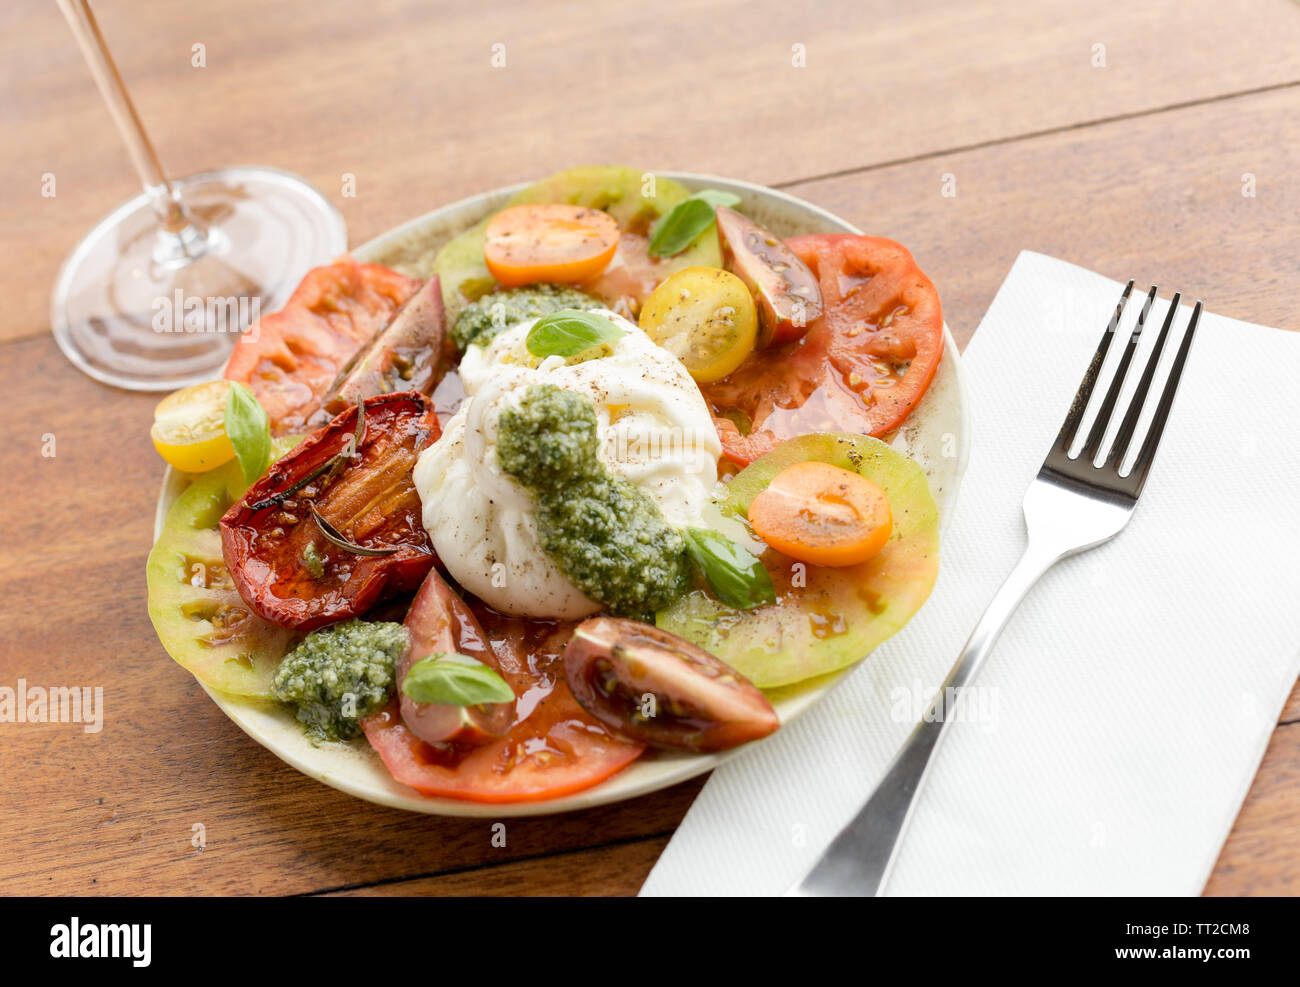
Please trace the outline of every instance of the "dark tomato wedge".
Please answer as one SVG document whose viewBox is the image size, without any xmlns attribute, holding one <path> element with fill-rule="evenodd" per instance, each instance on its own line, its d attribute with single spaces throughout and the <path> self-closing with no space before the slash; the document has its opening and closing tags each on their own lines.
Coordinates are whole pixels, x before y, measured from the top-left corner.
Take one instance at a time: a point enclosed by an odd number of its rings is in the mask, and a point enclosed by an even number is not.
<svg viewBox="0 0 1300 987">
<path fill-rule="evenodd" d="M 368 739 L 396 780 L 424 794 L 485 803 L 527 802 L 556 798 L 589 788 L 618 772 L 642 753 L 645 745 L 620 739 L 583 711 L 570 692 L 564 677 L 562 652 L 574 625 L 504 617 L 480 606 L 474 610 L 498 659 L 498 670 L 516 694 L 515 722 L 506 736 L 478 746 L 455 742 L 431 744 L 421 740 L 404 724 L 396 701 L 361 723 Z"/>
<path fill-rule="evenodd" d="M 327 422 L 340 412 L 366 398 L 385 393 L 413 390 L 431 396 L 456 355 L 449 350 L 439 277 L 433 275 L 410 297 L 386 327 L 380 331 L 346 364 L 308 423 L 314 428 Z"/>
<path fill-rule="evenodd" d="M 309 270 L 281 310 L 265 316 L 238 339 L 223 376 L 247 385 L 268 413 L 274 436 L 301 433 L 342 369 L 392 318 L 422 282 L 377 264 L 360 264 L 348 255 L 332 264 Z"/>
<path fill-rule="evenodd" d="M 745 466 L 786 439 L 814 432 L 836 431 L 881 436 L 897 428 L 918 404 L 935 375 L 944 347 L 943 320 L 938 292 L 904 247 L 892 240 L 847 234 L 797 236 L 785 242 L 818 277 L 823 308 L 801 339 L 754 353 L 729 377 L 701 388 L 712 407 L 726 458 Z M 744 434 L 736 420 L 749 425 Z"/>
<path fill-rule="evenodd" d="M 622 618 L 598 617 L 579 623 L 565 651 L 565 672 L 571 691 L 587 712 L 622 735 L 656 747 L 718 752 L 773 733 L 779 726 L 777 715 L 761 691 L 724 662 L 683 638 L 653 626 Z"/>
<path fill-rule="evenodd" d="M 305 630 L 360 615 L 385 596 L 416 589 L 436 560 L 421 518 L 421 504 L 410 475 L 419 451 L 441 434 L 429 398 L 411 391 L 365 399 L 360 442 L 356 441 L 360 406 L 350 407 L 275 463 L 221 518 L 220 529 L 225 562 L 240 596 L 256 614 L 275 624 Z M 316 514 L 353 549 L 339 547 L 316 520 Z"/>
<path fill-rule="evenodd" d="M 404 622 L 409 638 L 408 649 L 398 663 L 396 678 L 402 721 L 419 739 L 431 743 L 451 741 L 480 744 L 506 734 L 514 722 L 515 701 L 465 706 L 417 701 L 400 690 L 412 665 L 432 654 L 460 653 L 499 671 L 499 663 L 478 620 L 468 606 L 434 568 L 430 570 L 411 605 Z"/>
<path fill-rule="evenodd" d="M 791 342 L 801 337 L 810 323 L 821 315 L 822 299 L 817 277 L 789 246 L 755 222 L 725 206 L 716 206 L 717 229 L 727 269 L 739 276 L 753 294 L 760 324 L 759 348 Z"/>
</svg>

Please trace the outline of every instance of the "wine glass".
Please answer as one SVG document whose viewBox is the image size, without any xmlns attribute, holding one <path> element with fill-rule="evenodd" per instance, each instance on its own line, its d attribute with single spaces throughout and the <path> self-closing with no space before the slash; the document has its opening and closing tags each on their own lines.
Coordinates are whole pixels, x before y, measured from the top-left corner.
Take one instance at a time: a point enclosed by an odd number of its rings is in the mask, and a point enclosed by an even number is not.
<svg viewBox="0 0 1300 987">
<path fill-rule="evenodd" d="M 90 230 L 64 262 L 56 281 L 51 302 L 51 328 L 62 351 L 78 368 L 99 381 L 130 390 L 169 390 L 218 375 L 239 335 L 254 326 L 259 315 L 280 309 L 298 281 L 313 266 L 327 262 L 346 250 L 346 229 L 340 213 L 315 189 L 294 174 L 268 167 L 236 166 L 177 179 L 167 178 L 104 41 L 88 0 L 58 0 L 126 146 L 144 189 L 141 194 L 119 206 Z"/>
</svg>

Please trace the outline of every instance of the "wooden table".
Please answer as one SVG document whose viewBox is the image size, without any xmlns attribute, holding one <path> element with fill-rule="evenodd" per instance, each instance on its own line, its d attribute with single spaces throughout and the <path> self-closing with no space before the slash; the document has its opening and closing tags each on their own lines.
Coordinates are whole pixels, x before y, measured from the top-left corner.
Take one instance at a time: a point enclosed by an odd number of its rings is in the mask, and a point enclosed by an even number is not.
<svg viewBox="0 0 1300 987">
<path fill-rule="evenodd" d="M 1021 248 L 1037 249 L 1117 277 L 1181 288 L 1224 315 L 1296 329 L 1300 279 L 1300 8 L 1286 0 L 1236 5 L 1178 0 L 1105 4 L 922 2 L 804 5 L 732 0 L 702 10 L 694 3 L 491 4 L 190 2 L 177 0 L 102 0 L 99 19 L 167 165 L 175 175 L 242 162 L 273 164 L 307 176 L 344 212 L 354 244 L 441 203 L 578 163 L 611 162 L 730 175 L 790 190 L 872 231 L 904 240 L 940 288 L 948 321 L 965 342 Z M 0 893 L 328 894 L 635 893 L 699 788 L 698 780 L 618 807 L 510 822 L 506 847 L 494 847 L 488 822 L 419 817 L 369 805 L 307 780 L 244 736 L 161 651 L 145 611 L 144 565 L 161 468 L 146 434 L 155 397 L 113 391 L 87 380 L 62 358 L 49 335 L 47 299 L 58 264 L 98 217 L 136 191 L 127 159 L 57 8 L 41 0 L 11 0 L 0 11 L 3 227 L 5 316 L 0 322 L 0 386 L 13 424 L 0 448 L 4 519 L 0 574 L 0 682 L 103 685 L 107 719 L 96 736 L 74 725 L 0 724 L 6 809 L 0 815 Z M 1300 893 L 1300 692 L 1288 704 L 1206 893 Z M 41 195 L 44 174 L 56 176 L 56 196 Z M 356 197 L 342 196 L 344 174 L 355 175 Z M 201 824 L 207 848 L 191 845 Z"/>
</svg>

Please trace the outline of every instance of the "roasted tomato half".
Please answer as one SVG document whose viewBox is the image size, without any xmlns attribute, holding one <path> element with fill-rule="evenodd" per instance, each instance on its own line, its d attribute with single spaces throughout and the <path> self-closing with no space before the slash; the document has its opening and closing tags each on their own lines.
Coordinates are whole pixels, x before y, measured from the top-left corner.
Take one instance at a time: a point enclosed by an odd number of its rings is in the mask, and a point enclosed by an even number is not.
<svg viewBox="0 0 1300 987">
<path fill-rule="evenodd" d="M 429 399 L 413 391 L 373 397 L 345 411 L 274 464 L 221 519 L 220 527 L 225 563 L 241 597 L 257 615 L 276 624 L 306 630 L 360 615 L 384 596 L 417 588 L 436 560 L 421 518 L 421 505 L 411 474 L 419 451 L 441 434 Z"/>
<path fill-rule="evenodd" d="M 578 625 L 565 651 L 565 672 L 569 687 L 585 711 L 622 736 L 657 747 L 698 751 L 722 751 L 769 734 L 779 727 L 777 715 L 763 694 L 743 676 L 703 649 L 665 630 L 624 618 L 595 617 Z"/>
<path fill-rule="evenodd" d="M 731 376 L 701 388 L 714 411 L 725 456 L 743 466 L 774 449 L 783 440 L 815 432 L 845 432 L 879 437 L 897 428 L 918 404 L 934 376 L 944 350 L 943 319 L 938 292 L 904 247 L 890 239 L 844 234 L 794 236 L 785 243 L 818 277 L 823 309 L 800 339 L 754 352 Z"/>
</svg>

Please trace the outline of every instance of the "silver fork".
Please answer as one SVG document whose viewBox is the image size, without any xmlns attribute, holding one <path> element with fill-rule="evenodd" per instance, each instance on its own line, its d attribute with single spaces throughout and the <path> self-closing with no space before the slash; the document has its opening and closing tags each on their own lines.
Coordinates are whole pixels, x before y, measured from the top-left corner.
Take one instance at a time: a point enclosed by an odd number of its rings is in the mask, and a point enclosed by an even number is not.
<svg viewBox="0 0 1300 987">
<path fill-rule="evenodd" d="M 1104 439 L 1157 292 L 1152 286 L 1078 457 L 1068 456 L 1135 282 L 1128 281 L 1056 439 L 1022 503 L 1029 540 L 1023 556 L 990 602 L 939 692 L 860 811 L 837 836 L 811 870 L 788 894 L 799 896 L 870 896 L 878 893 L 887 878 L 917 794 L 925 780 L 928 766 L 966 686 L 991 650 L 1005 624 L 1033 584 L 1057 561 L 1112 539 L 1128 522 L 1144 485 L 1171 408 L 1203 306 L 1197 301 L 1164 385 L 1148 431 L 1128 475 L 1119 475 L 1179 306 L 1180 293 L 1175 293 L 1157 340 L 1102 465 L 1093 466 Z"/>
</svg>

